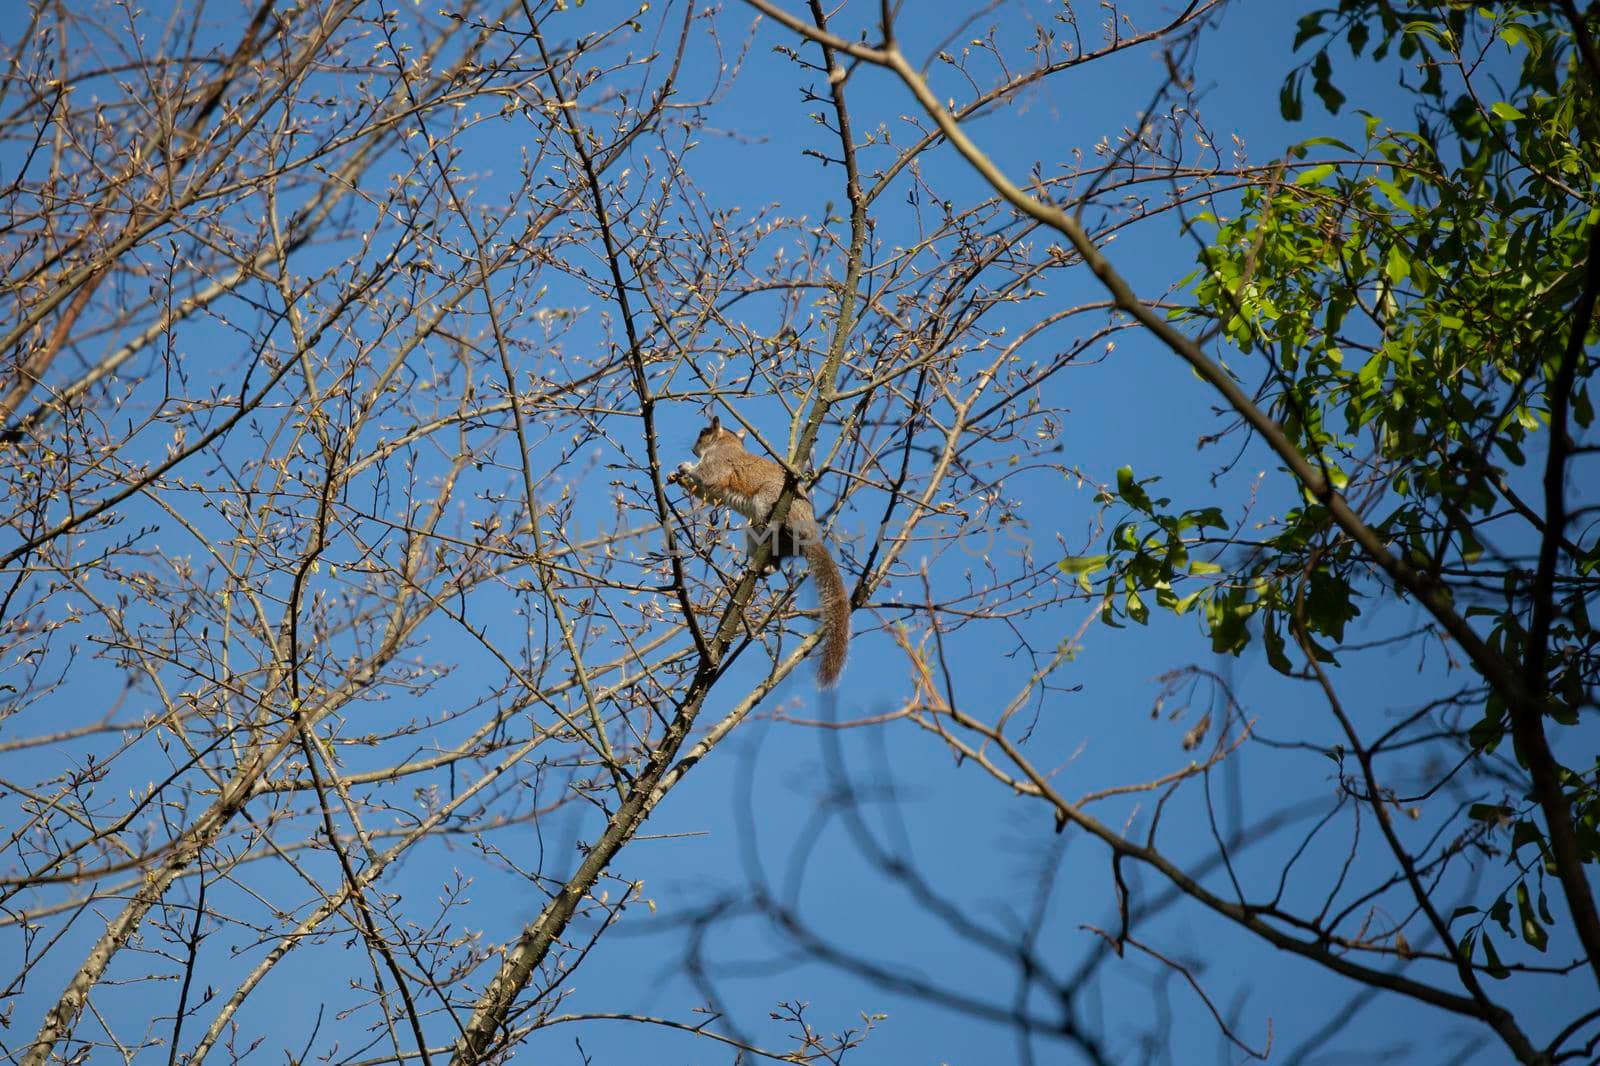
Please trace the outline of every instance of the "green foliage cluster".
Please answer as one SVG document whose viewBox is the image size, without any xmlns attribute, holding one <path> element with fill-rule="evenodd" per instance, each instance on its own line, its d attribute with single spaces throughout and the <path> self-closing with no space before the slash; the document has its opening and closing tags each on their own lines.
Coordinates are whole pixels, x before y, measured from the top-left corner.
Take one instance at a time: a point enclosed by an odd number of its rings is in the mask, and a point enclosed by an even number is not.
<svg viewBox="0 0 1600 1066">
<path fill-rule="evenodd" d="M 1596 322 L 1574 320 L 1593 274 L 1600 201 L 1600 67 L 1590 68 L 1597 18 L 1574 22 L 1559 4 L 1482 5 L 1343 0 L 1302 18 L 1295 46 L 1311 53 L 1286 79 L 1279 99 L 1285 119 L 1301 119 L 1307 83 L 1331 114 L 1347 106 L 1340 67 L 1399 57 L 1416 114 L 1406 129 L 1359 108 L 1365 135 L 1356 145 L 1320 136 L 1297 145 L 1246 195 L 1238 214 L 1204 214 L 1201 266 L 1185 283 L 1194 303 L 1173 316 L 1242 354 L 1234 368 L 1294 444 L 1359 511 L 1395 554 L 1434 583 L 1506 661 L 1524 664 L 1545 700 L 1546 724 L 1571 725 L 1593 705 L 1599 641 L 1588 605 L 1600 592 L 1600 549 L 1592 509 L 1600 498 L 1567 464 L 1566 496 L 1552 513 L 1543 478 L 1554 435 L 1579 461 L 1593 420 Z M 1277 522 L 1217 536 L 1228 525 L 1215 507 L 1173 513 L 1126 469 L 1112 494 L 1129 509 L 1103 554 L 1063 562 L 1086 586 L 1103 571 L 1105 620 L 1148 618 L 1145 595 L 1178 614 L 1196 609 L 1217 651 L 1238 654 L 1258 638 L 1272 667 L 1290 676 L 1306 671 L 1306 656 L 1333 663 L 1350 622 L 1379 601 L 1407 598 L 1309 492 Z M 1504 931 L 1543 952 L 1552 920 L 1543 883 L 1553 861 L 1531 804 L 1475 806 L 1471 816 L 1509 830 L 1512 866 L 1524 871 L 1484 913 Z M 1593 766 L 1560 770 L 1585 865 L 1600 859 L 1600 797 Z M 1468 733 L 1471 752 L 1493 752 L 1509 733 L 1503 694 L 1483 684 L 1481 717 Z M 1480 943 L 1492 976 L 1506 972 L 1481 920 L 1460 939 L 1464 958 Z M 1557 540 L 1553 581 L 1536 580 L 1546 533 Z M 1529 637 L 1541 611 L 1549 622 Z"/>
</svg>

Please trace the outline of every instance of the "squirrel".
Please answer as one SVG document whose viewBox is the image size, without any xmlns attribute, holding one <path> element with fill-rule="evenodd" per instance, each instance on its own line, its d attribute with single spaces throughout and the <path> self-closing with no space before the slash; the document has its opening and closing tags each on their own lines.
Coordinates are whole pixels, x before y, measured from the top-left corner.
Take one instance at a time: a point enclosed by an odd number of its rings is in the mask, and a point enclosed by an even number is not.
<svg viewBox="0 0 1600 1066">
<path fill-rule="evenodd" d="M 716 416 L 700 431 L 692 449 L 698 461 L 681 463 L 669 479 L 694 495 L 726 506 L 744 516 L 751 523 L 746 543 L 752 554 L 767 531 L 767 522 L 785 486 L 785 469 L 777 463 L 747 450 L 744 445 L 745 432 L 725 429 Z M 797 489 L 780 529 L 772 536 L 772 563 L 794 554 L 803 556 L 818 587 L 823 633 L 823 656 L 817 673 L 820 686 L 830 687 L 838 680 L 846 659 L 850 634 L 850 603 L 841 575 L 826 547 L 812 507 L 804 492 Z"/>
</svg>

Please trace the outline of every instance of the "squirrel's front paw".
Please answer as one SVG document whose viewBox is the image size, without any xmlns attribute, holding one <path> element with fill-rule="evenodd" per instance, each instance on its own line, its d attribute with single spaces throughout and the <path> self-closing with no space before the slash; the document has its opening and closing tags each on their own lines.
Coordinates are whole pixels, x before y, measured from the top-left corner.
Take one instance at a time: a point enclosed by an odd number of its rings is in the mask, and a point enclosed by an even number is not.
<svg viewBox="0 0 1600 1066">
<path fill-rule="evenodd" d="M 695 465 L 685 460 L 679 464 L 670 480 L 676 481 L 684 478 L 692 474 Z"/>
</svg>

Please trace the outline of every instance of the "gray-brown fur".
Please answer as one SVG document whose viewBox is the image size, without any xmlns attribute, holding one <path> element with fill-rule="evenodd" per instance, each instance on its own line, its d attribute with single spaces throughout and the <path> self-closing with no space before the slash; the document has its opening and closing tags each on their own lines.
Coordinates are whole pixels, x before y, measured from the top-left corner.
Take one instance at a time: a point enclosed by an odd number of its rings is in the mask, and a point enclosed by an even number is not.
<svg viewBox="0 0 1600 1066">
<path fill-rule="evenodd" d="M 748 542 L 753 553 L 763 536 L 772 536 L 773 561 L 795 554 L 804 556 L 817 586 L 824 633 L 823 654 L 817 677 L 823 686 L 831 686 L 839 677 L 847 655 L 850 630 L 850 605 L 840 572 L 829 554 L 810 503 L 803 491 L 796 491 L 780 529 L 770 530 L 768 521 L 784 488 L 785 474 L 782 465 L 745 449 L 743 432 L 726 430 L 715 416 L 698 436 L 693 449 L 698 461 L 681 463 L 672 478 L 693 494 L 725 506 L 744 516 L 750 523 Z"/>
</svg>

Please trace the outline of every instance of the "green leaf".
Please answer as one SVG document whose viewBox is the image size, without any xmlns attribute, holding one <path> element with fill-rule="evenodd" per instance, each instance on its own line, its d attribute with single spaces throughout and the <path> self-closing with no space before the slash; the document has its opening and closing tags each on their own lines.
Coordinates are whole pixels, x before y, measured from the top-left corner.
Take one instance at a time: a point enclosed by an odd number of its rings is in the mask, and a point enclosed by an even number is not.
<svg viewBox="0 0 1600 1066">
<path fill-rule="evenodd" d="M 1382 178 L 1373 178 L 1372 184 L 1388 201 L 1401 211 L 1411 216 L 1416 213 L 1417 208 L 1402 192 L 1399 186 L 1395 183 Z"/>
<path fill-rule="evenodd" d="M 1519 819 L 1513 827 L 1511 848 L 1514 855 L 1524 846 L 1532 846 L 1536 853 L 1542 853 L 1545 849 L 1544 839 L 1537 825 L 1529 819 Z"/>
<path fill-rule="evenodd" d="M 1360 57 L 1369 39 L 1369 29 L 1364 21 L 1358 20 L 1352 23 L 1347 33 L 1347 40 L 1353 56 Z"/>
<path fill-rule="evenodd" d="M 1477 750 L 1487 753 L 1493 752 L 1505 735 L 1503 722 L 1504 708 L 1499 699 L 1492 694 L 1488 698 L 1485 716 L 1469 728 L 1468 737 L 1470 742 Z"/>
<path fill-rule="evenodd" d="M 1317 54 L 1311 68 L 1314 91 L 1319 97 L 1330 114 L 1337 114 L 1346 98 L 1331 82 L 1331 63 L 1325 49 Z"/>
<path fill-rule="evenodd" d="M 1509 103 L 1502 101 L 1491 105 L 1490 110 L 1494 115 L 1506 121 L 1514 121 L 1526 118 L 1523 112 Z"/>
<path fill-rule="evenodd" d="M 1293 675 L 1293 665 L 1285 653 L 1285 642 L 1277 625 L 1264 626 L 1263 641 L 1269 665 L 1278 672 L 1285 675 Z"/>
<path fill-rule="evenodd" d="M 1491 978 L 1498 980 L 1502 980 L 1509 976 L 1509 972 L 1501 961 L 1490 937 L 1485 933 L 1482 938 L 1487 964 L 1486 971 Z"/>
<path fill-rule="evenodd" d="M 1123 466 L 1117 472 L 1118 495 L 1131 506 L 1148 513 L 1153 509 L 1149 496 L 1134 478 L 1132 466 Z"/>
<path fill-rule="evenodd" d="M 1347 152 L 1356 152 L 1354 148 L 1344 141 L 1332 136 L 1322 135 L 1306 139 L 1300 143 L 1300 147 L 1325 146 L 1335 147 Z"/>
<path fill-rule="evenodd" d="M 1327 111 L 1331 114 L 1338 114 L 1347 98 L 1344 94 L 1335 87 L 1331 81 L 1323 80 L 1314 83 L 1314 89 Z"/>
<path fill-rule="evenodd" d="M 1117 620 L 1113 601 L 1108 597 L 1101 603 L 1100 615 L 1102 623 L 1111 628 L 1125 628 Z"/>
<path fill-rule="evenodd" d="M 1292 46 L 1292 50 L 1298 50 L 1303 44 L 1322 32 L 1322 17 L 1327 12 L 1317 11 L 1301 17 L 1297 24 L 1297 29 Z"/>
<path fill-rule="evenodd" d="M 1247 622 L 1256 605 L 1243 602 L 1243 590 L 1234 590 L 1226 596 L 1207 600 L 1205 613 L 1207 626 L 1212 642 L 1212 650 L 1219 654 L 1226 653 L 1238 655 L 1249 642 Z"/>
<path fill-rule="evenodd" d="M 1078 585 L 1087 593 L 1092 591 L 1091 576 L 1094 572 L 1105 567 L 1109 556 L 1104 554 L 1088 556 L 1069 556 L 1058 562 L 1058 568 L 1065 573 L 1076 577 Z"/>
<path fill-rule="evenodd" d="M 1385 267 L 1385 274 L 1391 281 L 1398 283 L 1409 277 L 1412 270 L 1408 249 L 1398 243 L 1389 247 L 1386 258 Z"/>
<path fill-rule="evenodd" d="M 1522 23 L 1513 22 L 1505 25 L 1500 31 L 1499 35 L 1502 40 L 1509 48 L 1514 49 L 1519 45 L 1526 47 L 1535 59 L 1542 53 L 1542 39 L 1532 28 Z"/>
<path fill-rule="evenodd" d="M 1354 602 L 1354 593 L 1347 580 L 1319 569 L 1311 574 L 1306 599 L 1307 616 L 1314 630 L 1338 641 L 1343 641 L 1346 623 L 1358 616 L 1361 612 Z"/>
<path fill-rule="evenodd" d="M 1512 814 L 1511 808 L 1500 804 L 1474 803 L 1469 806 L 1468 817 L 1473 820 L 1494 823 L 1499 823 L 1509 820 Z"/>
<path fill-rule="evenodd" d="M 1300 121 L 1303 116 L 1303 105 L 1300 87 L 1300 75 L 1290 75 L 1280 88 L 1279 99 L 1280 114 L 1285 121 L 1294 122 Z"/>
<path fill-rule="evenodd" d="M 1516 891 L 1516 896 L 1522 937 L 1525 942 L 1541 953 L 1545 952 L 1548 940 L 1546 931 L 1535 916 L 1526 883 L 1519 881 Z"/>
<path fill-rule="evenodd" d="M 1372 356 L 1357 373 L 1357 382 L 1364 386 L 1374 385 L 1382 380 L 1385 374 L 1387 359 L 1383 352 L 1379 351 Z"/>
<path fill-rule="evenodd" d="M 1313 167 L 1299 174 L 1295 179 L 1295 184 L 1301 186 L 1308 186 L 1316 184 L 1336 170 L 1335 164 L 1325 163 Z"/>
<path fill-rule="evenodd" d="M 1574 389 L 1572 396 L 1572 409 L 1574 421 L 1582 428 L 1588 428 L 1593 421 L 1594 413 L 1586 384 L 1581 387 Z"/>
<path fill-rule="evenodd" d="M 1088 556 L 1067 556 L 1058 563 L 1058 567 L 1064 572 L 1073 575 L 1090 573 L 1098 569 L 1103 568 L 1109 556 L 1105 554 Z"/>
<path fill-rule="evenodd" d="M 1136 622 L 1142 625 L 1146 624 L 1148 620 L 1148 608 L 1134 588 L 1130 588 L 1126 591 L 1125 602 L 1125 608 L 1128 616 Z"/>
</svg>

